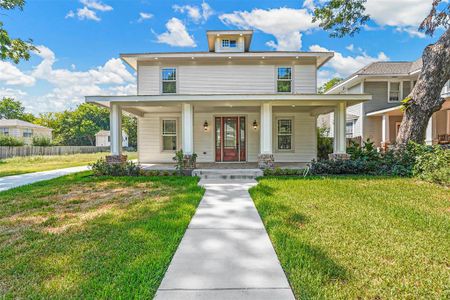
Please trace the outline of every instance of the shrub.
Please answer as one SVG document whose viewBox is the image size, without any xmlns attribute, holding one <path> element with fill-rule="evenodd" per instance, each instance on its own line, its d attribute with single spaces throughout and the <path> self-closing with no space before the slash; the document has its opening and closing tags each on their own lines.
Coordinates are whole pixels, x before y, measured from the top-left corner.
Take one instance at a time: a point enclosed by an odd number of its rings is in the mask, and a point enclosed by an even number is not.
<svg viewBox="0 0 450 300">
<path fill-rule="evenodd" d="M 35 146 L 51 146 L 52 144 L 51 139 L 47 137 L 43 136 L 34 136 L 32 140 L 32 145 Z"/>
<path fill-rule="evenodd" d="M 184 171 L 187 170 L 191 170 L 195 168 L 196 164 L 197 154 L 193 153 L 192 155 L 184 155 L 183 150 L 180 150 L 175 152 L 175 157 L 174 155 L 173 159 L 176 163 L 176 165 L 175 166 L 180 175 L 184 175 Z"/>
<path fill-rule="evenodd" d="M 108 163 L 105 159 L 99 159 L 99 160 L 91 164 L 90 165 L 95 176 L 138 176 L 142 175 L 142 172 L 140 166 L 130 161 L 125 162 L 127 163 L 119 164 L 112 164 Z"/>
<path fill-rule="evenodd" d="M 417 154 L 415 158 L 415 163 L 413 169 L 413 175 L 423 180 L 436 183 L 443 185 L 450 186 L 450 150 L 443 148 L 437 145 L 432 147 L 428 147 L 420 145 L 415 145 L 415 151 Z"/>
<path fill-rule="evenodd" d="M 333 151 L 333 139 L 327 136 L 328 131 L 329 133 L 329 129 L 324 127 L 319 127 L 317 131 L 317 155 L 319 160 L 326 160 L 328 159 L 328 155 L 332 153 Z"/>
<path fill-rule="evenodd" d="M 22 140 L 12 136 L 0 135 L 0 146 L 22 146 L 24 145 L 24 141 Z"/>
<path fill-rule="evenodd" d="M 264 169 L 264 176 L 304 176 L 305 174 L 305 170 L 303 169 L 286 169 L 288 168 L 283 169 L 278 167 L 274 169 Z"/>
</svg>

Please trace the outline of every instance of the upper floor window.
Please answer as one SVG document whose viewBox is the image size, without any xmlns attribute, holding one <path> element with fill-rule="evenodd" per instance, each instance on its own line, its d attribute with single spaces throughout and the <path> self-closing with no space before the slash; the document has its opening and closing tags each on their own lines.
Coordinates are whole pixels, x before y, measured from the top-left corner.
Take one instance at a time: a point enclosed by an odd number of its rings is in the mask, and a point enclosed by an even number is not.
<svg viewBox="0 0 450 300">
<path fill-rule="evenodd" d="M 163 68 L 162 71 L 162 93 L 176 93 L 177 86 L 176 79 L 176 68 Z"/>
<path fill-rule="evenodd" d="M 237 41 L 235 40 L 224 39 L 223 41 L 222 39 L 222 48 L 236 48 L 237 46 Z"/>
<path fill-rule="evenodd" d="M 2 135 L 8 136 L 9 134 L 9 128 L 0 128 L 0 134 L 4 134 Z"/>
<path fill-rule="evenodd" d="M 175 151 L 177 148 L 177 127 L 176 120 L 174 119 L 165 119 L 163 120 L 162 121 L 162 137 L 163 151 Z"/>
<path fill-rule="evenodd" d="M 292 144 L 293 124 L 292 119 L 278 119 L 277 124 L 277 130 L 278 150 L 292 150 Z"/>
<path fill-rule="evenodd" d="M 277 73 L 277 92 L 284 93 L 288 93 L 292 91 L 292 73 L 291 75 L 292 68 L 288 67 L 279 67 Z"/>
<path fill-rule="evenodd" d="M 29 128 L 25 128 L 23 131 L 23 137 L 26 138 L 32 137 L 33 134 L 33 130 Z"/>
<path fill-rule="evenodd" d="M 389 102 L 396 102 L 401 100 L 402 95 L 402 90 L 401 82 L 389 82 L 389 94 L 388 96 Z"/>
</svg>

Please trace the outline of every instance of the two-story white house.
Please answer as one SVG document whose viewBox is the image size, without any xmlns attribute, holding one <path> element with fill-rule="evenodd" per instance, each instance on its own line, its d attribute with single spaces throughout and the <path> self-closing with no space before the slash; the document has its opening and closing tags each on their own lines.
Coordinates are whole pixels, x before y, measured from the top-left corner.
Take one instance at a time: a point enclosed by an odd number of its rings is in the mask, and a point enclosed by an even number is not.
<svg viewBox="0 0 450 300">
<path fill-rule="evenodd" d="M 253 31 L 245 30 L 207 31 L 208 51 L 198 52 L 121 54 L 121 58 L 137 72 L 137 95 L 127 96 L 88 96 L 85 101 L 111 108 L 111 152 L 112 156 L 121 154 L 121 118 L 122 110 L 138 117 L 138 160 L 142 163 L 171 163 L 176 149 L 182 149 L 187 155 L 197 153 L 199 163 L 247 162 L 260 162 L 261 167 L 273 160 L 277 163 L 306 163 L 316 158 L 317 147 L 316 128 L 317 115 L 333 111 L 336 113 L 336 130 L 335 153 L 341 154 L 346 152 L 345 133 L 346 107 L 370 100 L 371 96 L 359 94 L 317 95 L 317 70 L 333 57 L 333 53 L 325 52 L 250 51 Z"/>
<path fill-rule="evenodd" d="M 326 94 L 332 95 L 353 93 L 369 94 L 373 96 L 371 101 L 354 105 L 347 108 L 346 133 L 348 138 L 359 138 L 363 140 L 371 139 L 378 146 L 383 147 L 395 143 L 403 115 L 400 102 L 409 95 L 417 80 L 422 68 L 422 59 L 411 62 L 375 62 L 359 70 L 340 83 L 331 88 Z M 426 137 L 426 144 L 450 143 L 450 82 L 448 82 L 442 92 L 442 97 L 447 99 L 440 111 L 436 112 L 429 121 Z M 329 127 L 333 137 L 333 113 L 320 117 L 319 126 Z"/>
</svg>

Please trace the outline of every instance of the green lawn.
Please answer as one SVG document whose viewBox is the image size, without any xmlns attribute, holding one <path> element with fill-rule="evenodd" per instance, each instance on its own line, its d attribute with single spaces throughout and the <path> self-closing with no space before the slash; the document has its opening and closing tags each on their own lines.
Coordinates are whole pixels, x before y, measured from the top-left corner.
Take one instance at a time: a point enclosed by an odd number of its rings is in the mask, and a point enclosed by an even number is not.
<svg viewBox="0 0 450 300">
<path fill-rule="evenodd" d="M 411 179 L 366 177 L 335 177 L 329 178 L 295 179 L 271 178 L 261 179 L 259 185 L 252 189 L 251 193 L 295 294 L 298 299 L 450 299 L 450 190 L 439 186 L 421 182 Z"/>
<path fill-rule="evenodd" d="M 130 299 L 134 298 L 149 299 L 153 296 L 203 194 L 203 189 L 197 186 L 197 179 L 192 177 L 134 177 L 98 178 L 91 176 L 88 171 L 0 193 L 0 298 L 55 299 Z"/>
<path fill-rule="evenodd" d="M 51 170 L 55 169 L 79 166 L 84 166 L 108 155 L 108 153 L 104 152 L 102 153 L 80 154 L 53 156 L 41 156 L 17 157 L 1 160 L 0 161 L 0 177 L 22 174 L 26 173 Z M 135 151 L 129 153 L 125 153 L 129 159 L 136 159 L 137 155 Z"/>
</svg>

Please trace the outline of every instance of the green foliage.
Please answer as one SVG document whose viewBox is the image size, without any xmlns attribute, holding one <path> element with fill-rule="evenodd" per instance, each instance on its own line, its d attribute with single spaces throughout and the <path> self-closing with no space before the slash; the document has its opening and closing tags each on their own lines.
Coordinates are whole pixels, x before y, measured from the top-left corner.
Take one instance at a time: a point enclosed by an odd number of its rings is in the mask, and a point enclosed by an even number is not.
<svg viewBox="0 0 450 300">
<path fill-rule="evenodd" d="M 22 140 L 12 136 L 0 135 L 0 146 L 22 146 L 24 145 L 24 141 Z"/>
<path fill-rule="evenodd" d="M 175 166 L 180 175 L 184 175 L 184 171 L 187 170 L 191 170 L 195 168 L 196 166 L 197 153 L 193 153 L 192 155 L 184 155 L 184 154 L 183 150 L 179 150 L 175 152 L 175 157 L 174 155 L 173 159 L 176 163 L 176 165 Z"/>
<path fill-rule="evenodd" d="M 137 119 L 136 117 L 128 116 L 124 115 L 122 119 L 122 125 L 124 130 L 128 136 L 128 146 L 133 148 L 136 149 L 137 147 Z"/>
<path fill-rule="evenodd" d="M 333 37 L 343 37 L 347 35 L 352 36 L 360 31 L 360 27 L 367 23 L 370 18 L 368 14 L 365 13 L 365 4 L 366 0 L 329 0 L 331 1 L 322 2 L 324 5 L 317 7 L 314 12 L 313 22 L 319 22 L 319 26 L 326 30 L 331 31 L 330 36 Z"/>
<path fill-rule="evenodd" d="M 112 164 L 108 163 L 105 159 L 99 159 L 99 160 L 89 165 L 92 169 L 95 176 L 138 176 L 142 175 L 140 166 L 131 161 L 127 161 L 126 163 L 118 163 Z"/>
<path fill-rule="evenodd" d="M 23 114 L 25 109 L 20 101 L 17 101 L 12 98 L 4 97 L 0 102 L 0 119 L 22 119 Z"/>
<path fill-rule="evenodd" d="M 3 26 L 3 22 L 0 22 L 0 59 L 5 60 L 9 59 L 17 64 L 22 59 L 28 60 L 30 57 L 30 51 L 37 51 L 36 47 L 32 45 L 32 40 L 24 41 L 18 38 L 14 39 L 10 37 L 8 33 Z M 11 10 L 17 8 L 21 10 L 23 9 L 25 2 L 24 0 L 0 0 L 0 9 Z"/>
<path fill-rule="evenodd" d="M 351 141 L 350 145 L 347 150 L 347 153 L 350 154 L 350 158 L 353 160 L 358 160 L 356 159 L 365 160 L 375 161 L 381 158 L 380 155 L 373 142 L 369 139 L 366 141 L 364 141 L 364 144 L 362 148 L 357 142 Z"/>
<path fill-rule="evenodd" d="M 338 84 L 343 81 L 343 78 L 336 77 L 332 78 L 332 79 L 325 83 L 320 87 L 319 86 L 318 92 L 319 94 L 323 94 L 329 90 L 334 86 Z"/>
<path fill-rule="evenodd" d="M 328 159 L 328 155 L 332 153 L 333 151 L 333 139 L 327 136 L 329 129 L 324 127 L 319 127 L 317 131 L 317 156 L 319 160 L 324 160 Z"/>
<path fill-rule="evenodd" d="M 277 167 L 274 169 L 270 169 L 268 168 L 264 169 L 264 176 L 303 176 L 307 173 L 306 172 L 304 169 L 290 169 L 284 168 L 284 169 Z"/>
<path fill-rule="evenodd" d="M 416 154 L 414 167 L 413 170 L 413 175 L 423 180 L 436 183 L 443 185 L 450 186 L 450 150 L 444 149 L 438 145 L 430 147 L 416 144 L 415 149 Z"/>
<path fill-rule="evenodd" d="M 51 139 L 49 137 L 41 136 L 34 136 L 32 140 L 32 145 L 35 146 L 51 146 L 52 144 Z"/>
</svg>

